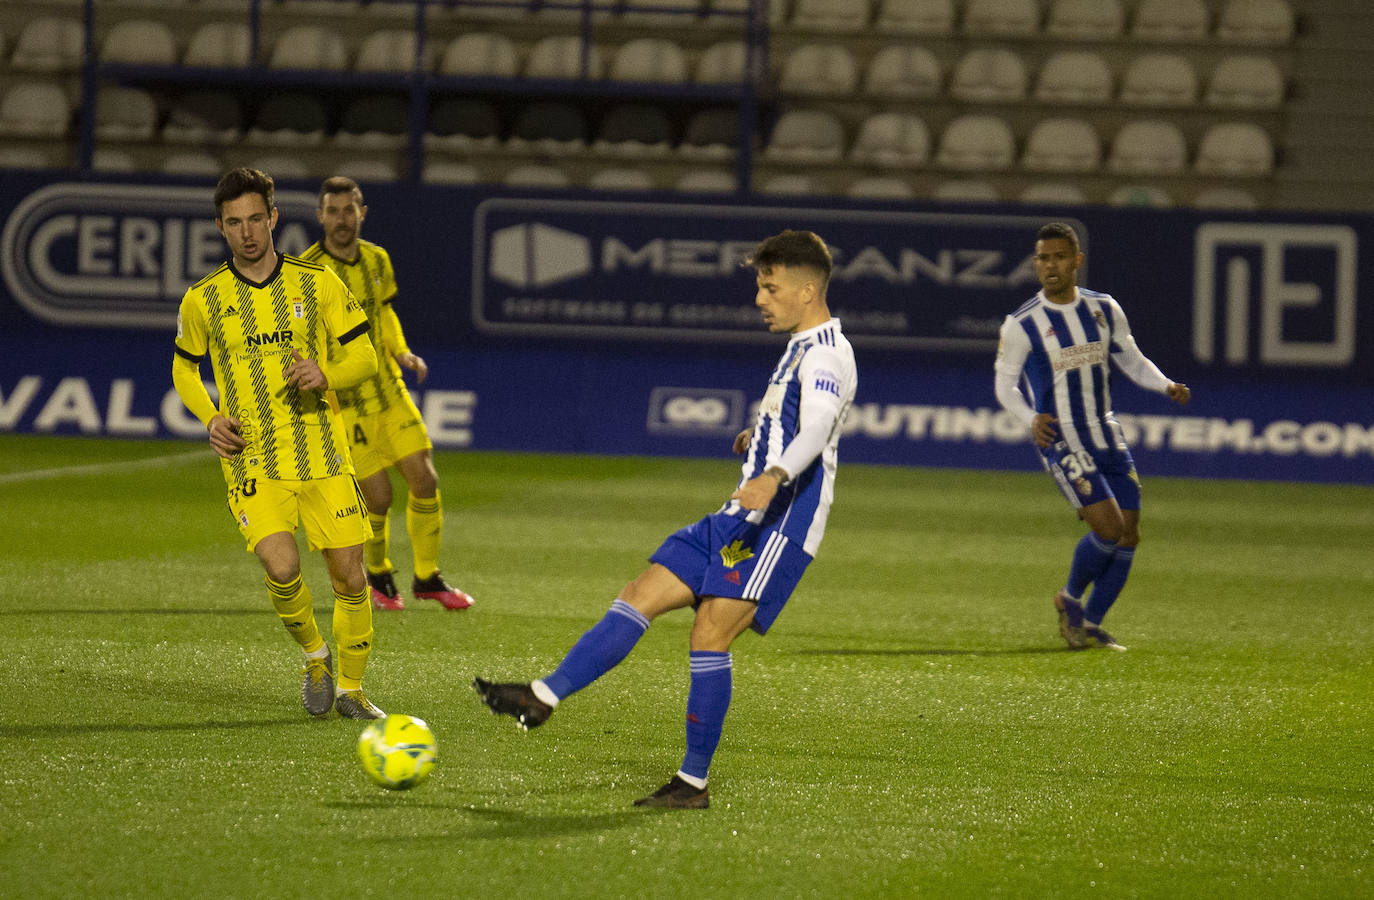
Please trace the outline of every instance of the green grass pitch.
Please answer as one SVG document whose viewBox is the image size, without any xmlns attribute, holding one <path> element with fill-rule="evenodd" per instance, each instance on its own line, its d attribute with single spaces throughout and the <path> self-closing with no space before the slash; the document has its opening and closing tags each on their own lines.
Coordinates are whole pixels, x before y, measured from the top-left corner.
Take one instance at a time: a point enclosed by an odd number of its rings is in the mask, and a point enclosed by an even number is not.
<svg viewBox="0 0 1374 900">
<path fill-rule="evenodd" d="M 300 658 L 269 606 L 258 564 L 244 549 L 224 506 L 222 481 L 208 449 L 194 444 L 0 436 L 0 505 L 7 526 L 1 558 L 0 893 L 29 897 L 847 897 L 1371 897 L 1374 886 L 1374 490 L 1360 487 L 1173 480 L 1146 475 L 1144 537 L 1131 580 L 1108 624 L 1129 653 L 1065 650 L 1049 603 L 1082 528 L 1043 475 L 843 466 L 824 549 L 770 635 L 735 643 L 735 699 L 712 771 L 710 811 L 647 811 L 629 804 L 667 779 L 682 758 L 689 613 L 659 619 L 626 662 L 528 735 L 486 712 L 468 686 L 473 675 L 522 680 L 548 673 L 668 532 L 715 508 L 736 479 L 733 462 L 438 453 L 445 504 L 444 571 L 479 601 L 463 613 L 414 602 L 406 613 L 379 613 L 367 689 L 383 708 L 428 719 L 441 746 L 434 777 L 412 792 L 386 793 L 366 780 L 353 754 L 360 723 L 307 717 L 299 702 Z M 332 608 L 322 561 L 310 555 L 305 571 L 324 630 Z M 408 588 L 410 552 L 400 511 L 393 510 L 393 559 Z"/>
</svg>

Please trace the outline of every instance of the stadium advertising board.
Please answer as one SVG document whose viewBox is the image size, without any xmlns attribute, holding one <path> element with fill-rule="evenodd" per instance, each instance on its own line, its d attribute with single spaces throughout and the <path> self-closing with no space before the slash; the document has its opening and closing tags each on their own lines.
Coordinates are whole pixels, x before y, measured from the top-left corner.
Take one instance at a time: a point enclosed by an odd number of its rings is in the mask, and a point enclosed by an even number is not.
<svg viewBox="0 0 1374 900">
<path fill-rule="evenodd" d="M 697 360 L 630 353 L 595 355 L 557 350 L 533 353 L 503 348 L 425 351 L 432 374 L 414 393 L 437 448 L 728 457 L 731 439 L 751 418 L 782 338 L 774 337 L 777 346 L 748 347 L 703 369 Z M 1182 409 L 1123 380 L 1115 396 L 1118 415 L 1143 473 L 1176 476 L 1374 483 L 1374 424 L 1366 389 L 1332 387 L 1314 404 L 1309 390 L 1234 383 L 1200 384 L 1192 404 Z M 0 432 L 204 439 L 204 428 L 185 410 L 170 384 L 171 336 L 125 334 L 121 341 L 90 338 L 39 348 L 33 356 L 0 358 Z M 977 468 L 1032 469 L 1039 465 L 1026 431 L 997 406 L 990 372 L 932 372 L 866 361 L 860 352 L 861 384 L 845 427 L 841 456 L 851 462 Z"/>
<path fill-rule="evenodd" d="M 1043 220 L 1026 216 L 780 208 L 748 206 L 569 201 L 557 202 L 494 198 L 479 203 L 476 213 L 472 302 L 475 325 L 484 332 L 533 336 L 767 342 L 748 299 L 754 278 L 745 261 L 760 239 L 801 221 L 824 236 L 835 258 L 831 304 L 855 346 L 927 351 L 992 352 L 1009 297 L 1025 297 L 1037 290 L 1028 239 Z M 1086 240 L 1087 227 L 1074 221 Z"/>
<path fill-rule="evenodd" d="M 432 365 L 419 401 L 438 447 L 726 456 L 731 435 L 746 423 L 780 341 L 762 328 L 753 305 L 753 274 L 740 265 L 758 239 L 786 227 L 814 228 L 835 246 L 837 262 L 831 300 L 856 344 L 862 379 L 842 452 L 848 460 L 891 464 L 1023 468 L 1037 465 L 1023 432 L 999 410 L 992 391 L 992 361 L 1001 318 L 1037 289 L 1028 260 L 1036 226 L 1063 216 L 979 207 L 979 213 L 770 204 L 750 205 L 505 197 L 486 189 L 370 186 L 367 236 L 390 250 L 402 288 L 397 303 L 411 343 Z M 1116 406 L 1144 469 L 1161 474 L 1364 482 L 1374 481 L 1374 304 L 1357 302 L 1360 289 L 1374 280 L 1374 217 L 1304 217 L 1084 208 L 1073 211 L 1091 262 L 1083 281 L 1121 298 L 1141 346 L 1170 376 L 1194 386 L 1195 401 L 1182 410 L 1117 378 Z M 212 220 L 211 185 L 69 182 L 29 174 L 0 173 L 0 431 L 200 439 L 202 431 L 170 390 L 170 361 L 176 306 L 187 284 L 219 265 L 225 250 Z M 294 183 L 279 192 L 278 248 L 298 253 L 318 236 L 313 185 Z"/>
<path fill-rule="evenodd" d="M 90 183 L 55 183 L 34 190 L 8 210 L 0 236 L 0 268 L 9 297 L 36 319 L 66 327 L 174 328 L 178 304 L 187 287 L 219 265 L 224 260 L 224 242 L 214 223 L 211 193 L 202 188 Z M 313 194 L 296 191 L 279 191 L 276 198 L 279 214 L 275 245 L 285 253 L 300 253 L 314 241 L 316 201 Z"/>
</svg>

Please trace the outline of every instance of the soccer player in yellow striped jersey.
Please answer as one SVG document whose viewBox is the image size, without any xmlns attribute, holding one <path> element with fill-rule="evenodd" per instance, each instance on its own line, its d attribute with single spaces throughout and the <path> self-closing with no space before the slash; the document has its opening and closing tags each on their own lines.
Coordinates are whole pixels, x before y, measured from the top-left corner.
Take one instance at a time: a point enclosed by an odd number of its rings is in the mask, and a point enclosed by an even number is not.
<svg viewBox="0 0 1374 900">
<path fill-rule="evenodd" d="M 393 305 L 398 289 L 390 257 L 382 247 L 359 237 L 367 211 L 359 185 L 351 179 L 335 175 L 321 184 L 317 214 L 325 235 L 302 254 L 304 259 L 329 267 L 348 286 L 361 305 L 371 326 L 369 336 L 379 359 L 377 374 L 350 388 L 336 390 L 359 483 L 365 499 L 373 535 L 364 545 L 366 569 L 373 603 L 379 610 L 404 610 L 404 603 L 396 586 L 389 551 L 389 510 L 394 496 L 388 469 L 395 466 L 408 486 L 405 518 L 413 556 L 412 592 L 416 598 L 436 600 L 448 609 L 466 609 L 474 601 L 465 592 L 448 584 L 438 569 L 443 520 L 441 498 L 432 456 L 432 444 L 420 414 L 402 379 L 402 368 L 414 370 L 418 384 L 429 374 L 425 361 L 409 349 Z"/>
<path fill-rule="evenodd" d="M 329 404 L 326 391 L 351 387 L 376 372 L 376 353 L 366 335 L 369 325 L 357 301 L 329 269 L 275 252 L 272 233 L 278 218 L 272 178 L 259 170 L 240 168 L 224 174 L 215 190 L 216 225 L 228 245 L 232 258 L 186 290 L 179 311 L 172 376 L 175 388 L 188 409 L 206 425 L 211 446 L 220 457 L 228 489 L 228 505 L 248 546 L 264 567 L 269 596 L 286 629 L 306 654 L 302 698 L 306 711 L 319 717 L 334 709 L 347 718 L 374 719 L 385 714 L 367 699 L 360 686 L 374 639 L 361 542 L 370 535 L 366 512 L 354 475 L 340 416 Z M 334 591 L 333 634 L 340 658 L 336 682 L 332 654 L 315 621 L 311 594 L 302 577 L 295 530 L 302 523 L 310 549 L 322 551 Z M 211 364 L 220 404 L 212 401 L 200 375 L 200 364 L 208 358 Z"/>
</svg>

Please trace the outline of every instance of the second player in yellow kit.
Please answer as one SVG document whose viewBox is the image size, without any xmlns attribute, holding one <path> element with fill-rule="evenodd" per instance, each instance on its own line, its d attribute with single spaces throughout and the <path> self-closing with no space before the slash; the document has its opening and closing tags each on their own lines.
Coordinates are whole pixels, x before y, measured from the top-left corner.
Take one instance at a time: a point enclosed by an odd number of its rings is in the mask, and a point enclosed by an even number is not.
<svg viewBox="0 0 1374 900">
<path fill-rule="evenodd" d="M 389 510 L 393 497 L 388 467 L 396 467 L 407 484 L 406 522 L 414 563 L 412 592 L 416 598 L 436 600 L 448 609 L 464 609 L 474 602 L 468 594 L 446 583 L 438 568 L 443 519 L 442 507 L 429 434 L 402 378 L 402 368 L 413 370 L 421 383 L 429 372 L 424 360 L 410 350 L 392 304 L 398 291 L 390 257 L 381 246 L 359 238 L 367 210 L 359 186 L 350 179 L 337 176 L 326 179 L 320 187 L 317 214 L 325 236 L 305 251 L 302 258 L 328 267 L 347 285 L 360 304 L 371 326 L 369 334 L 379 360 L 377 374 L 350 388 L 335 392 L 344 420 L 346 436 L 374 534 L 364 545 L 366 568 L 373 604 L 379 609 L 404 610 L 389 556 Z"/>
</svg>

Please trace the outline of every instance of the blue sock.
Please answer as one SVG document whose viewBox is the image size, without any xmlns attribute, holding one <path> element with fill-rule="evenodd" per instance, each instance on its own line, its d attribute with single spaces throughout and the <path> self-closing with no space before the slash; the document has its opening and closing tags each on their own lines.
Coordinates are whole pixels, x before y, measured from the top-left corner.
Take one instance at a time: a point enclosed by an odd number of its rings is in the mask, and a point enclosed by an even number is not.
<svg viewBox="0 0 1374 900">
<path fill-rule="evenodd" d="M 714 753 L 720 740 L 725 716 L 731 702 L 732 686 L 732 657 L 729 652 L 711 651 L 691 651 L 690 656 L 690 669 L 691 677 L 686 720 L 686 753 L 680 770 L 687 775 L 705 780 Z"/>
<path fill-rule="evenodd" d="M 542 680 L 547 687 L 561 699 L 589 685 L 624 659 L 633 648 L 649 625 L 649 619 L 620 598 L 616 599 L 601 620 L 583 635 L 569 651 L 555 672 Z"/>
<path fill-rule="evenodd" d="M 1065 589 L 1072 598 L 1081 598 L 1088 585 L 1095 582 L 1107 569 L 1115 558 L 1116 543 L 1105 541 L 1090 531 L 1079 542 L 1074 553 L 1071 569 Z"/>
<path fill-rule="evenodd" d="M 1093 624 L 1100 624 L 1126 583 L 1134 555 L 1134 547 L 1117 547 L 1113 560 L 1104 573 L 1097 578 L 1090 598 L 1085 608 L 1085 620 Z"/>
</svg>

